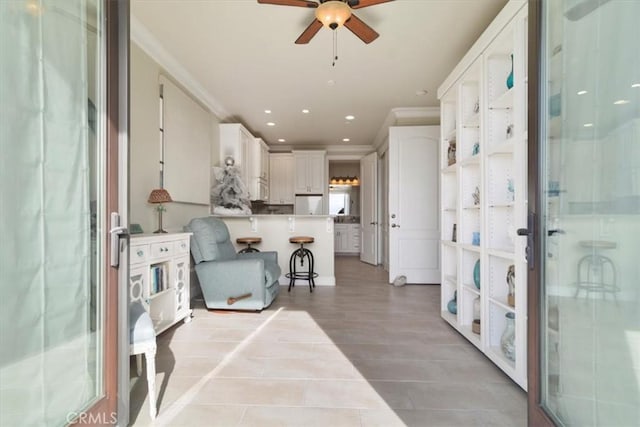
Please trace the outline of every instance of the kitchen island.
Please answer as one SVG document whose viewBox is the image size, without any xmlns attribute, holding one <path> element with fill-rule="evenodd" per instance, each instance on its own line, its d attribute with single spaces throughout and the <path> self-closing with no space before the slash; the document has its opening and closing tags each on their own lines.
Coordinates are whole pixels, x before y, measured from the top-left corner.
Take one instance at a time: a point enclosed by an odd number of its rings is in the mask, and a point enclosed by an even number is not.
<svg viewBox="0 0 640 427">
<path fill-rule="evenodd" d="M 293 251 L 300 246 L 289 242 L 289 238 L 295 236 L 310 236 L 314 238 L 314 242 L 306 247 L 313 252 L 315 265 L 314 269 L 318 276 L 315 280 L 315 284 L 319 286 L 335 286 L 334 263 L 334 220 L 332 216 L 326 215 L 241 215 L 229 216 L 215 215 L 226 223 L 229 229 L 231 239 L 237 250 L 241 250 L 245 247 L 236 243 L 236 239 L 242 237 L 258 237 L 262 239 L 261 243 L 253 246 L 262 251 L 278 251 L 278 262 L 282 272 L 279 283 L 287 286 L 290 280 L 284 276 L 289 272 L 289 259 Z M 307 281 L 297 281 L 297 285 L 306 288 Z"/>
</svg>

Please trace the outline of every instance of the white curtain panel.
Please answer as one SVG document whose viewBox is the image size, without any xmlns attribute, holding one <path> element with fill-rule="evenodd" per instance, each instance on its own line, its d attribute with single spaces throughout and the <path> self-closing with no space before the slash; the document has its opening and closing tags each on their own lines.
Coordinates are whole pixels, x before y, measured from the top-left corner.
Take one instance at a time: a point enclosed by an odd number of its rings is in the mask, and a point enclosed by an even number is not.
<svg viewBox="0 0 640 427">
<path fill-rule="evenodd" d="M 0 425 L 63 425 L 96 396 L 97 374 L 96 331 L 91 329 L 91 286 L 90 173 L 88 111 L 86 0 L 1 0 L 0 5 L 0 212 Z"/>
</svg>

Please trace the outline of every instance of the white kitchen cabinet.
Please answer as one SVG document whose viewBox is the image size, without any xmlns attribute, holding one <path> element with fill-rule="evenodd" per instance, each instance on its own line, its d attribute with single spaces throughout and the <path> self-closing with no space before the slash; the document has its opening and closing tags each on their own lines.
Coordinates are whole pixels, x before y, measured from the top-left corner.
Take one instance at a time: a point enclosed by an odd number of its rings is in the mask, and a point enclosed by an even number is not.
<svg viewBox="0 0 640 427">
<path fill-rule="evenodd" d="M 334 253 L 351 253 L 355 254 L 360 252 L 360 224 L 334 224 Z"/>
<path fill-rule="evenodd" d="M 326 164 L 326 152 L 319 150 L 307 151 L 293 151 L 293 155 L 295 160 L 294 172 L 295 176 L 294 191 L 295 194 L 317 194 L 324 195 L 328 182 L 325 175 Z"/>
<path fill-rule="evenodd" d="M 268 173 L 269 158 L 268 145 L 260 138 L 255 138 L 249 142 L 249 163 L 248 161 L 249 174 L 247 186 L 250 194 L 250 200 L 258 200 L 267 202 L 269 198 L 268 181 L 269 171 Z"/>
<path fill-rule="evenodd" d="M 441 201 L 441 315 L 446 320 L 526 391 L 527 387 L 527 267 L 525 259 L 526 238 L 516 236 L 517 228 L 526 228 L 527 151 L 526 52 L 527 14 L 526 1 L 510 1 L 481 37 L 484 43 L 476 44 L 438 90 L 441 106 Z M 501 350 L 501 337 L 507 324 L 515 317 L 515 358 Z M 508 275 L 515 278 L 515 295 L 509 294 Z M 448 305 L 456 297 L 456 313 L 448 311 Z"/>
<path fill-rule="evenodd" d="M 129 294 L 130 301 L 140 301 L 150 315 L 157 335 L 164 331 L 181 320 L 187 322 L 191 320 L 190 297 L 190 239 L 191 233 L 171 233 L 167 234 L 140 235 L 131 237 L 130 255 Z"/>
<path fill-rule="evenodd" d="M 241 173 L 241 177 L 246 186 L 249 191 L 251 200 L 255 200 L 255 191 L 253 195 L 249 185 L 251 172 L 250 171 L 250 151 L 252 146 L 255 142 L 255 138 L 251 134 L 242 124 L 236 123 L 219 124 L 220 138 L 220 166 L 224 167 L 224 160 L 230 156 L 234 159 L 236 168 L 237 166 Z"/>
<path fill-rule="evenodd" d="M 271 153 L 269 156 L 269 204 L 278 205 L 294 205 L 294 190 L 293 181 L 294 159 L 292 154 L 288 153 Z"/>
</svg>

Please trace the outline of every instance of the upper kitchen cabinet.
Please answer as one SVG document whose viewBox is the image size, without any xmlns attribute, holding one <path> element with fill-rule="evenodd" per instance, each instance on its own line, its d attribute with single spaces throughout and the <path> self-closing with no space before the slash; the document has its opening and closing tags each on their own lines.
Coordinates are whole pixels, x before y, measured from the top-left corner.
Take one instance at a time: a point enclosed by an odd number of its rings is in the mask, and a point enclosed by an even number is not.
<svg viewBox="0 0 640 427">
<path fill-rule="evenodd" d="M 220 166 L 224 166 L 224 162 L 227 157 L 232 157 L 235 162 L 235 166 L 239 168 L 241 172 L 241 177 L 246 185 L 249 181 L 249 170 L 248 166 L 249 160 L 249 152 L 250 146 L 253 142 L 254 138 L 248 130 L 242 125 L 237 123 L 219 125 L 220 133 Z"/>
<path fill-rule="evenodd" d="M 293 154 L 288 153 L 270 153 L 269 160 L 269 204 L 276 205 L 294 205 L 294 200 L 293 178 L 294 162 Z"/>
<path fill-rule="evenodd" d="M 293 151 L 294 161 L 294 175 L 295 173 L 294 190 L 294 194 L 324 194 L 327 184 L 327 180 L 325 176 L 326 162 L 326 151 L 310 151 Z"/>
<path fill-rule="evenodd" d="M 266 202 L 269 198 L 269 185 L 268 181 L 269 171 L 269 154 L 268 147 L 264 141 L 260 138 L 254 138 L 249 145 L 249 180 L 247 184 L 251 200 L 258 200 Z"/>
<path fill-rule="evenodd" d="M 232 124 L 220 124 L 220 160 L 222 164 L 228 156 L 233 158 L 235 162 L 235 166 L 240 169 L 242 179 L 246 186 L 249 193 L 250 200 L 255 201 L 257 200 L 268 201 L 268 147 L 262 139 L 256 138 L 243 126 L 237 123 Z"/>
</svg>

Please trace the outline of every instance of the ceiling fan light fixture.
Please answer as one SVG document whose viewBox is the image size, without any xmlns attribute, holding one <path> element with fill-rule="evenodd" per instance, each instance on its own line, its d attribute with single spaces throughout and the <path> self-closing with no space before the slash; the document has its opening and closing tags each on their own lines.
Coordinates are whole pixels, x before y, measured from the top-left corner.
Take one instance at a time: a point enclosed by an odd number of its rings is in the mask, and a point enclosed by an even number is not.
<svg viewBox="0 0 640 427">
<path fill-rule="evenodd" d="M 334 30 L 344 25 L 344 24 L 351 16 L 351 9 L 348 4 L 337 0 L 329 0 L 319 5 L 316 9 L 315 15 L 318 20 L 326 27 Z"/>
</svg>

